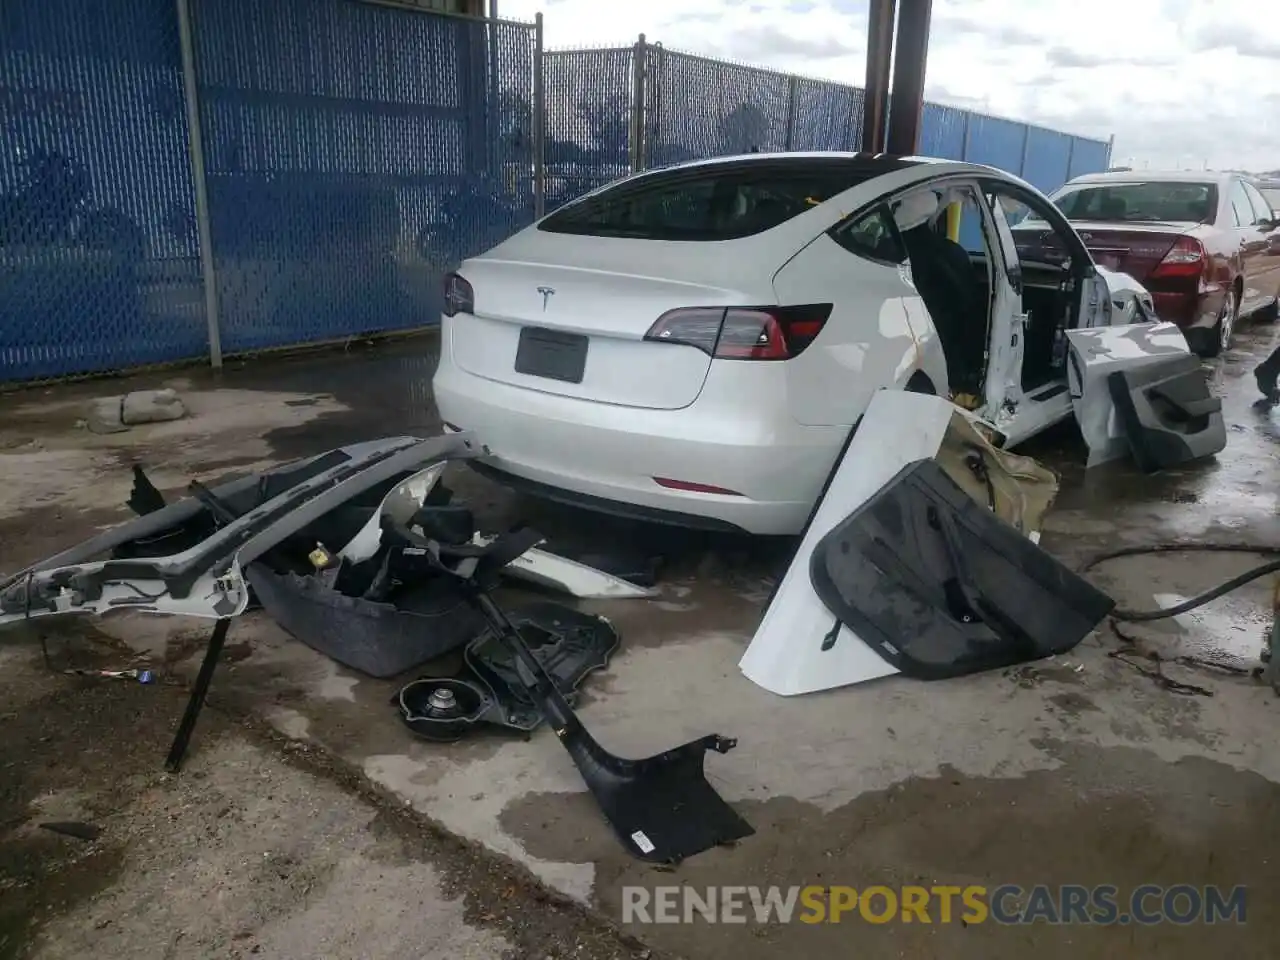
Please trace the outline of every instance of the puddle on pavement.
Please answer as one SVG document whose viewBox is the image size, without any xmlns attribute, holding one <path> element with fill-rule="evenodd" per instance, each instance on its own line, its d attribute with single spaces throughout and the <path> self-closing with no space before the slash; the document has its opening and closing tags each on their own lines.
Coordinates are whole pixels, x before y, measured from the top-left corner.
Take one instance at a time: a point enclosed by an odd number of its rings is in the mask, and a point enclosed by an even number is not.
<svg viewBox="0 0 1280 960">
<path fill-rule="evenodd" d="M 857 956 L 1000 960 L 1050 960 L 1107 955 L 1197 959 L 1217 955 L 1271 956 L 1280 925 L 1279 786 L 1255 774 L 1199 758 L 1168 763 L 1144 751 L 1044 744 L 1062 766 L 1013 779 L 966 777 L 944 767 L 934 778 L 913 778 L 828 813 L 786 797 L 735 803 L 758 832 L 735 847 L 706 852 L 667 872 L 632 860 L 622 851 L 586 795 L 529 795 L 508 806 L 500 822 L 535 858 L 596 864 L 595 905 L 614 921 L 622 920 L 622 887 L 741 885 L 958 886 L 1113 884 L 1125 893 L 1144 883 L 1247 886 L 1247 926 L 1064 927 L 897 923 L 874 926 L 854 917 L 841 924 L 633 924 L 625 928 L 657 947 L 706 960 L 776 960 L 777 956 Z"/>
</svg>

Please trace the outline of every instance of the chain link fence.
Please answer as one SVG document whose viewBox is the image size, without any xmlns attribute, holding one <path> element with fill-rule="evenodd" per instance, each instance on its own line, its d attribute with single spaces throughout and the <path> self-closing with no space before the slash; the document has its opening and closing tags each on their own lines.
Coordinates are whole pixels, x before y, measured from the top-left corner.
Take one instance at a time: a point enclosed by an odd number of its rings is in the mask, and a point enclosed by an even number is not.
<svg viewBox="0 0 1280 960">
<path fill-rule="evenodd" d="M 355 0 L 0 0 L 0 382 L 46 379 L 198 357 L 235 353 L 413 328 L 437 322 L 442 273 L 556 207 L 632 172 L 689 160 L 755 151 L 857 150 L 861 141 L 864 97 L 862 89 L 700 56 L 645 42 L 604 49 L 543 51 L 541 20 L 533 24 L 455 16 Z M 930 103 L 922 114 L 921 153 L 985 163 L 1021 174 L 1043 190 L 1108 165 L 1109 144 Z"/>
<path fill-rule="evenodd" d="M 634 87 L 636 79 L 637 60 L 634 46 L 604 49 L 547 51 L 542 58 L 542 72 L 546 120 L 543 147 L 543 170 L 546 210 L 552 210 L 568 201 L 628 174 L 633 167 L 636 117 Z"/>
<path fill-rule="evenodd" d="M 5 0 L 0 6 L 0 330 L 0 382 L 45 379 L 200 357 L 374 334 L 436 323 L 443 272 L 529 223 L 536 212 L 534 74 L 540 40 L 538 24 L 484 20 L 349 0 Z"/>
<path fill-rule="evenodd" d="M 665 48 L 642 39 L 632 47 L 548 51 L 548 76 L 561 77 L 555 96 L 548 87 L 547 127 L 570 137 L 577 130 L 584 153 L 559 145 L 579 161 L 581 193 L 630 172 L 719 155 L 777 151 L 857 151 L 861 144 L 865 94 L 860 87 L 807 78 Z M 927 101 L 922 110 L 919 152 L 924 155 L 987 164 L 1022 176 L 1043 191 L 1051 191 L 1072 177 L 1107 168 L 1110 144 Z M 604 151 L 600 137 L 582 139 L 582 106 L 591 103 L 592 131 L 612 131 L 611 149 Z M 565 181 L 556 195 L 558 204 L 571 199 L 572 181 Z M 624 170 L 620 161 L 625 151 L 631 160 Z M 632 142 L 642 130 L 639 146 Z"/>
<path fill-rule="evenodd" d="M 195 49 L 222 346 L 236 352 L 422 326 L 438 316 L 441 275 L 453 264 L 496 243 L 533 218 L 532 31 L 528 25 L 456 18 L 343 0 L 201 0 L 193 4 Z"/>
<path fill-rule="evenodd" d="M 86 370 L 119 368 L 200 355 L 208 350 L 200 277 L 194 196 L 187 149 L 178 30 L 172 0 L 7 0 L 0 9 L 0 291 L 0 380 L 23 380 Z"/>
</svg>

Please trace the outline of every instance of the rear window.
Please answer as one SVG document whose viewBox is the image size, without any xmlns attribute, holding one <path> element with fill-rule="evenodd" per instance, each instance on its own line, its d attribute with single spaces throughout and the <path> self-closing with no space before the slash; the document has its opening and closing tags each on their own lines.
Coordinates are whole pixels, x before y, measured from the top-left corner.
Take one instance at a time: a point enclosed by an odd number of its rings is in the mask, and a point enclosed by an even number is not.
<svg viewBox="0 0 1280 960">
<path fill-rule="evenodd" d="M 1086 185 L 1061 194 L 1053 201 L 1069 220 L 1132 222 L 1157 221 L 1212 222 L 1218 203 L 1218 193 L 1215 184 L 1188 182 L 1153 181 L 1142 183 L 1123 183 Z"/>
<path fill-rule="evenodd" d="M 1264 187 L 1259 190 L 1270 205 L 1273 211 L 1280 211 L 1280 187 Z"/>
<path fill-rule="evenodd" d="M 541 230 L 556 233 L 671 241 L 714 241 L 738 239 L 775 227 L 877 174 L 858 164 L 752 164 L 681 169 L 656 173 L 631 181 L 624 181 L 557 211 L 538 225 Z"/>
</svg>

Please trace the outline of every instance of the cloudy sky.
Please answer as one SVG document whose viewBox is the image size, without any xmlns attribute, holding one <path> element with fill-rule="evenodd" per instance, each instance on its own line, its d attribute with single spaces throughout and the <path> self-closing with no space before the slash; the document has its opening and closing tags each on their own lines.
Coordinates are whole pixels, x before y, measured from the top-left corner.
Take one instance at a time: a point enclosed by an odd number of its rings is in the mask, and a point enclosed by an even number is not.
<svg viewBox="0 0 1280 960">
<path fill-rule="evenodd" d="M 1099 138 L 1117 137 L 1112 162 L 1154 167 L 1280 169 L 1280 15 L 1264 16 L 1267 0 L 947 0 L 934 0 L 927 80 L 928 98 Z M 595 0 L 498 0 L 500 16 L 526 20 L 543 11 L 547 46 L 624 45 L 641 33 L 670 47 L 861 85 L 865 71 L 866 0 L 652 0 L 606 3 Z"/>
</svg>

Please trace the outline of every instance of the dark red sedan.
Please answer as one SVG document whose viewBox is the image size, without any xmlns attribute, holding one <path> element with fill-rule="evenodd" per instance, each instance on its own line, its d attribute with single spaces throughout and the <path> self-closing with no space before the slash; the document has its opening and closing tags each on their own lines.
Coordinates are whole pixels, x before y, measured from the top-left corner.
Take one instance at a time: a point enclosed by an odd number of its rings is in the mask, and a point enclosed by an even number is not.
<svg viewBox="0 0 1280 960">
<path fill-rule="evenodd" d="M 1280 216 L 1250 179 L 1236 174 L 1133 171 L 1126 170 L 1076 177 L 1050 196 L 1071 222 L 1100 266 L 1130 274 L 1151 292 L 1158 316 L 1181 326 L 1192 349 L 1204 356 L 1216 356 L 1228 347 L 1238 320 L 1245 315 L 1275 321 L 1280 304 Z M 1015 231 L 1020 247 L 1033 223 L 1024 222 Z"/>
</svg>

